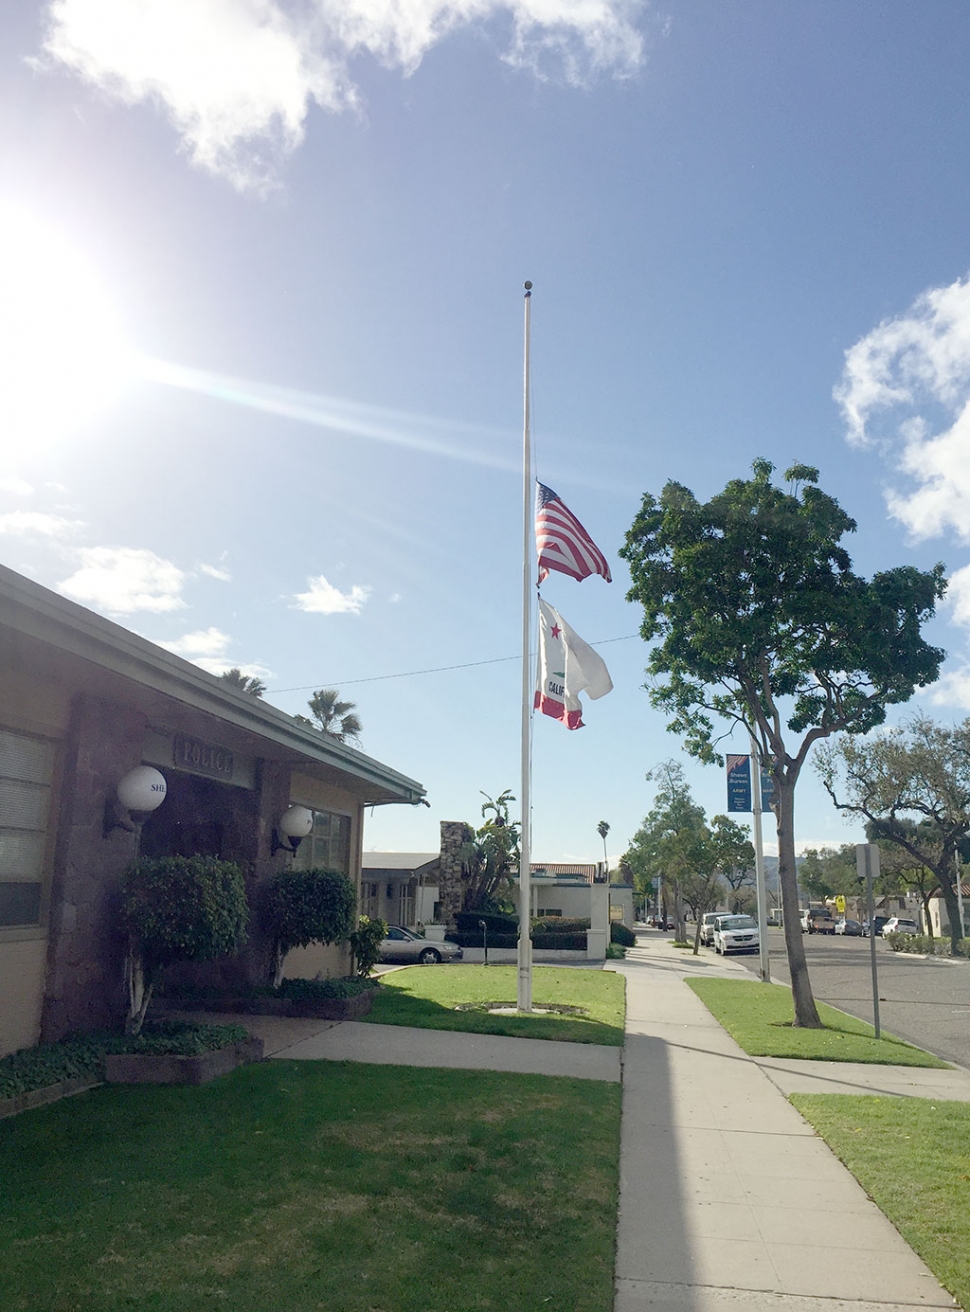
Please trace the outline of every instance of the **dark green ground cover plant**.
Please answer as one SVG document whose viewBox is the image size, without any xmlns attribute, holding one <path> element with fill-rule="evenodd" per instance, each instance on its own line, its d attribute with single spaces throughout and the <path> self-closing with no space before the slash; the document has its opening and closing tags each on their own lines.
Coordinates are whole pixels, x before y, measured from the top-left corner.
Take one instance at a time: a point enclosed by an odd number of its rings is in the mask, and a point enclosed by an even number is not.
<svg viewBox="0 0 970 1312">
<path fill-rule="evenodd" d="M 970 1307 L 970 1104 L 918 1098 L 793 1094 L 790 1101 L 824 1139 L 902 1235 L 963 1308 Z"/>
<path fill-rule="evenodd" d="M 748 1055 L 940 1068 L 949 1068 L 946 1062 L 883 1031 L 880 1039 L 876 1039 L 871 1024 L 822 1003 L 818 1004 L 822 1027 L 817 1029 L 803 1029 L 792 1024 L 794 1012 L 791 990 L 783 986 L 744 980 L 691 978 L 687 983 Z"/>
<path fill-rule="evenodd" d="M 539 1006 L 549 1003 L 583 1008 L 584 1016 L 545 1015 L 541 1013 L 505 1015 L 487 1011 L 455 1010 L 470 1004 L 503 1003 L 515 1007 L 517 971 L 515 966 L 445 965 L 429 967 L 413 966 L 382 975 L 382 988 L 364 1022 L 558 1040 L 617 1046 L 623 1045 L 625 1008 L 625 980 L 613 971 L 584 970 L 568 967 L 537 967 L 533 974 L 533 1002 Z"/>
<path fill-rule="evenodd" d="M 540 1312 L 611 1312 L 617 1196 L 620 1085 L 565 1078 L 276 1060 L 247 1067 L 211 1084 L 192 1087 L 109 1087 L 0 1123 L 0 1228 L 4 1312 L 197 1312 L 219 1306 L 241 1312 Z"/>
<path fill-rule="evenodd" d="M 349 998 L 380 987 L 380 979 L 354 976 L 320 980 L 298 978 L 284 979 L 278 988 L 271 985 L 256 985 L 246 988 L 220 989 L 213 986 L 182 984 L 161 990 L 158 995 L 171 1003 L 179 1002 L 188 1004 L 198 1000 L 217 1000 L 221 998 L 287 998 L 303 1000 L 337 1000 Z"/>
<path fill-rule="evenodd" d="M 240 1025 L 212 1025 L 178 1021 L 148 1023 L 136 1037 L 107 1031 L 71 1036 L 57 1043 L 40 1045 L 10 1054 L 0 1059 L 0 1099 L 10 1098 L 74 1079 L 104 1079 L 104 1058 L 110 1054 L 133 1053 L 148 1055 L 197 1055 L 242 1041 L 248 1037 L 248 1032 Z"/>
</svg>

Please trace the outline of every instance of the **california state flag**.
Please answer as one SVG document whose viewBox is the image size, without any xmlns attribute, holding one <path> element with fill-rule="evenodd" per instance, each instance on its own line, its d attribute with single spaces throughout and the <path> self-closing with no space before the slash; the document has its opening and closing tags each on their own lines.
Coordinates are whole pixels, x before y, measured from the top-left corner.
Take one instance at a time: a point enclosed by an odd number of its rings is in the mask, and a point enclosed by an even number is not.
<svg viewBox="0 0 970 1312">
<path fill-rule="evenodd" d="M 579 693 L 585 691 L 588 697 L 595 700 L 607 694 L 613 687 L 606 665 L 600 656 L 572 630 L 553 607 L 539 598 L 539 653 L 534 707 L 544 714 L 560 720 L 570 729 L 583 727 Z"/>
</svg>

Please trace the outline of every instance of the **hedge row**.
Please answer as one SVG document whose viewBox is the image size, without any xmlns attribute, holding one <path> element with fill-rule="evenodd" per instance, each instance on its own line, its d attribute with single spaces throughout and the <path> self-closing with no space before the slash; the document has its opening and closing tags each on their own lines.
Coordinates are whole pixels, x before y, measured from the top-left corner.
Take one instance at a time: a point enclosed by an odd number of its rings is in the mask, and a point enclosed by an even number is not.
<svg viewBox="0 0 970 1312">
<path fill-rule="evenodd" d="M 545 950 L 572 950 L 585 951 L 587 944 L 586 932 L 572 934 L 545 933 L 533 936 L 534 948 Z M 483 932 L 479 929 L 472 933 L 457 932 L 446 935 L 447 939 L 463 947 L 483 948 Z M 488 948 L 516 948 L 518 944 L 518 935 L 496 934 L 488 932 Z"/>
<path fill-rule="evenodd" d="M 899 952 L 941 956 L 952 956 L 949 938 L 931 937 L 927 935 L 895 932 L 885 936 L 893 951 Z M 959 941 L 957 955 L 970 958 L 970 939 L 965 938 Z"/>
<path fill-rule="evenodd" d="M 610 941 L 625 947 L 631 947 L 636 946 L 636 937 L 632 930 L 621 922 L 612 922 L 610 929 Z"/>
</svg>

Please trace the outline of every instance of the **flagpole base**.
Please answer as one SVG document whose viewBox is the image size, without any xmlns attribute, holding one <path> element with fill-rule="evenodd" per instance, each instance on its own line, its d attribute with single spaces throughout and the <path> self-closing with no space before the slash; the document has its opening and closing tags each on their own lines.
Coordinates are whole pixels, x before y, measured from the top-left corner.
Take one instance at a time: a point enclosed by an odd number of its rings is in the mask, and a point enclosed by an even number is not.
<svg viewBox="0 0 970 1312">
<path fill-rule="evenodd" d="M 532 943 L 530 937 L 520 937 L 518 947 L 517 1005 L 517 1009 L 521 1012 L 529 1012 L 533 1011 L 532 994 Z"/>
</svg>

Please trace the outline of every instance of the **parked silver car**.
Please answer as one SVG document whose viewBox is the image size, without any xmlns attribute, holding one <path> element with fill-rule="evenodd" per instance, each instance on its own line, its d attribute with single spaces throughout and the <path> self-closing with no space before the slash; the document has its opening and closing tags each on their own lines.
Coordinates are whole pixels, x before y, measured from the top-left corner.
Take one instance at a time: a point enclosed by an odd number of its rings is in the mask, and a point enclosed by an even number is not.
<svg viewBox="0 0 970 1312">
<path fill-rule="evenodd" d="M 718 916 L 714 925 L 714 945 L 716 953 L 726 955 L 731 952 L 760 951 L 760 937 L 757 921 L 751 916 L 740 914 Z"/>
<path fill-rule="evenodd" d="M 458 945 L 443 941 L 431 941 L 409 930 L 399 926 L 389 926 L 387 937 L 382 940 L 379 952 L 379 959 L 383 962 L 416 962 L 426 965 L 435 964 L 445 961 L 455 961 L 463 959 L 463 951 Z"/>
</svg>

